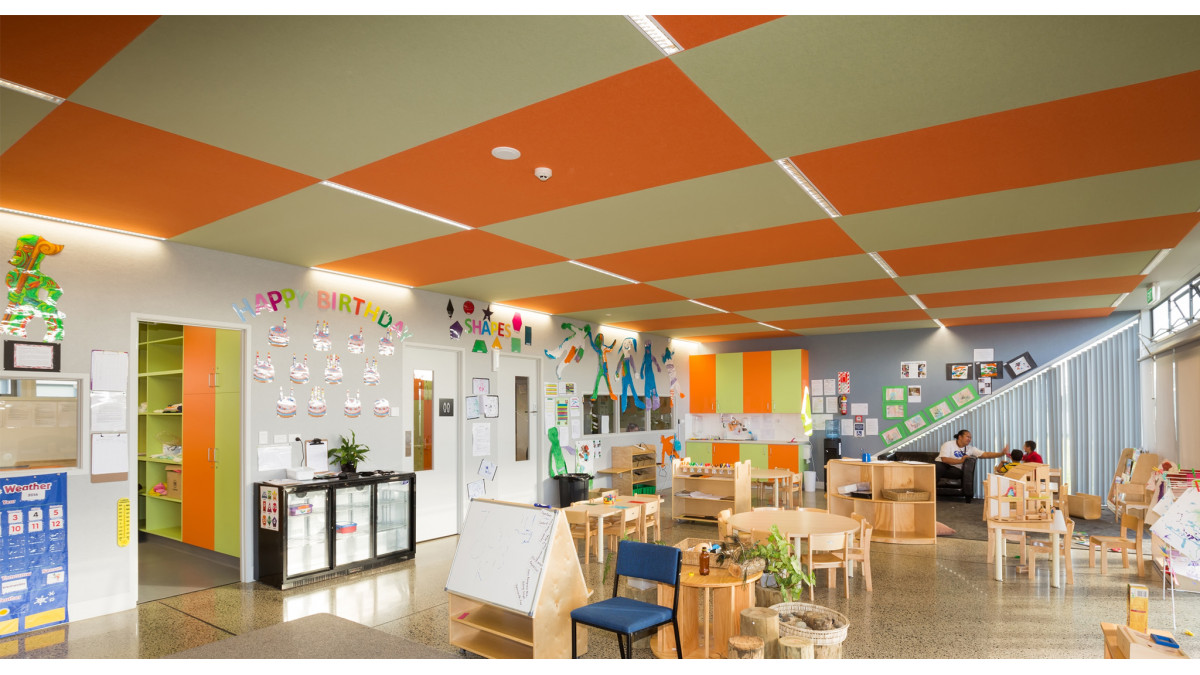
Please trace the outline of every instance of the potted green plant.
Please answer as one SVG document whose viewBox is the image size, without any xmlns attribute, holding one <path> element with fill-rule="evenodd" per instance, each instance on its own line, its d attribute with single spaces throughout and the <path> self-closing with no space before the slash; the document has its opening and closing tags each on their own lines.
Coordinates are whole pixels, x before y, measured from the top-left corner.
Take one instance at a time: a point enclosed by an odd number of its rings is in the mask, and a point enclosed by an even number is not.
<svg viewBox="0 0 1200 675">
<path fill-rule="evenodd" d="M 773 592 L 779 594 L 784 602 L 798 601 L 802 596 L 805 585 L 812 586 L 815 582 L 814 574 L 804 569 L 789 540 L 781 535 L 777 526 L 772 525 L 770 536 L 764 541 L 760 541 L 744 555 L 748 558 L 761 558 L 765 563 L 765 574 L 771 575 L 778 590 Z M 776 605 L 777 601 L 756 603 L 765 606 Z M 771 588 L 762 588 L 765 593 L 771 594 Z"/>
<path fill-rule="evenodd" d="M 368 446 L 356 442 L 355 432 L 351 431 L 351 437 L 348 441 L 344 436 L 339 436 L 341 444 L 328 450 L 328 458 L 338 463 L 342 471 L 352 473 L 357 471 L 357 466 L 360 461 L 364 460 L 369 450 Z"/>
</svg>

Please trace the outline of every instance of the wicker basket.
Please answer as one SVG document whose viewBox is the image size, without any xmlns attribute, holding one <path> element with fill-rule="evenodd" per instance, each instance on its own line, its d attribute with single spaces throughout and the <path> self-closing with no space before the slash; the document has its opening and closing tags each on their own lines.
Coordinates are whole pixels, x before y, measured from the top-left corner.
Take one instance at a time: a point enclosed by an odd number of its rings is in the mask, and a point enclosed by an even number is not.
<svg viewBox="0 0 1200 675">
<path fill-rule="evenodd" d="M 675 544 L 675 547 L 682 550 L 682 564 L 688 565 L 699 566 L 700 546 L 710 546 L 714 543 L 719 543 L 712 539 L 706 538 L 687 538 Z M 710 555 L 710 568 L 720 568 L 727 567 L 731 561 L 726 560 L 724 564 L 718 565 L 716 561 L 718 556 L 714 555 Z"/>
<path fill-rule="evenodd" d="M 829 608 L 813 604 L 794 602 L 784 602 L 769 607 L 781 614 L 794 614 L 802 612 L 821 614 L 841 621 L 843 625 L 839 628 L 821 631 L 804 628 L 798 628 L 792 625 L 779 622 L 779 635 L 783 637 L 790 636 L 801 637 L 818 646 L 825 646 L 838 645 L 845 640 L 849 625 L 848 619 L 840 613 Z"/>
<path fill-rule="evenodd" d="M 929 501 L 929 493 L 923 490 L 909 489 L 881 489 L 881 495 L 884 499 L 902 502 L 925 501 Z"/>
</svg>

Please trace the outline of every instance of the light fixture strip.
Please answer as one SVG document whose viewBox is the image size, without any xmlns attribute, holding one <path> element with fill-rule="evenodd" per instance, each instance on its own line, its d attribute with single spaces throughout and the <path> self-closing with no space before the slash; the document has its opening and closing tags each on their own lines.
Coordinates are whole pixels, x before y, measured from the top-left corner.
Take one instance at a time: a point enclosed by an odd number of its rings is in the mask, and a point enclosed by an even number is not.
<svg viewBox="0 0 1200 675">
<path fill-rule="evenodd" d="M 910 299 L 911 299 L 923 310 L 928 310 L 928 308 L 919 298 L 919 297 L 914 294 L 909 294 Z"/>
<path fill-rule="evenodd" d="M 688 301 L 694 304 L 717 311 L 723 313 L 729 313 L 728 311 L 693 299 L 689 299 Z"/>
<path fill-rule="evenodd" d="M 878 252 L 868 252 L 868 255 L 893 279 L 900 277 L 886 262 Z"/>
<path fill-rule="evenodd" d="M 669 56 L 682 51 L 682 47 L 667 32 L 663 27 L 649 15 L 626 15 L 627 19 L 650 41 L 665 55 Z"/>
<path fill-rule="evenodd" d="M 387 285 L 396 286 L 412 290 L 413 286 L 397 282 L 386 281 L 354 274 L 332 270 L 315 266 L 311 266 L 310 269 L 326 273 L 355 279 L 365 281 Z"/>
<path fill-rule="evenodd" d="M 55 96 L 51 94 L 6 80 L 0 78 L 0 87 L 5 88 L 52 103 L 56 105 L 60 104 L 66 99 Z"/>
<path fill-rule="evenodd" d="M 1121 295 L 1112 303 L 1111 307 L 1115 309 L 1128 297 L 1129 293 L 1127 292 Z"/>
<path fill-rule="evenodd" d="M 789 157 L 776 162 L 826 213 L 833 218 L 838 218 L 842 215 L 832 204 L 798 168 Z"/>
<path fill-rule="evenodd" d="M 779 331 L 784 331 L 785 329 L 766 323 L 762 322 L 756 322 L 759 323 L 759 324 L 772 329 Z"/>
<path fill-rule="evenodd" d="M 440 222 L 465 230 L 473 230 L 473 227 L 418 209 L 365 192 L 329 181 L 321 181 L 321 185 L 342 191 L 346 193 L 361 197 Z"/>
<path fill-rule="evenodd" d="M 605 270 L 593 266 L 574 260 L 568 260 L 570 263 L 586 269 L 608 275 L 622 280 L 632 284 L 638 284 L 639 282 L 624 276 Z"/>
<path fill-rule="evenodd" d="M 1147 276 L 1166 258 L 1173 249 L 1169 248 L 1165 248 L 1160 250 L 1141 272 L 1141 276 Z"/>
<path fill-rule="evenodd" d="M 946 327 L 939 319 L 935 318 L 933 320 L 935 324 L 936 324 L 941 328 L 946 328 Z"/>
<path fill-rule="evenodd" d="M 41 219 L 66 224 L 78 226 L 119 234 L 137 237 L 159 241 L 164 241 L 166 238 L 158 236 L 129 231 L 92 224 L 79 221 L 70 220 L 34 213 L 0 207 L 0 211 L 17 215 Z"/>
</svg>

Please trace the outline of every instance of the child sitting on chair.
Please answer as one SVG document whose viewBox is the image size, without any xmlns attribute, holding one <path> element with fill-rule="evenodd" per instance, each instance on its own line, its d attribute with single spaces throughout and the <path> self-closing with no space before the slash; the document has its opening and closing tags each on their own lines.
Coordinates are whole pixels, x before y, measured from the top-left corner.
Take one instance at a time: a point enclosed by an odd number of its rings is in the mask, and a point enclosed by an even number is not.
<svg viewBox="0 0 1200 675">
<path fill-rule="evenodd" d="M 1024 445 L 1023 461 L 1033 463 L 1044 463 L 1043 459 L 1036 451 L 1036 442 L 1031 440 L 1025 442 Z"/>
<path fill-rule="evenodd" d="M 1011 451 L 1011 461 L 997 466 L 996 473 L 1003 474 L 1008 472 L 1012 468 L 1022 462 L 1023 454 L 1021 450 L 1014 450 Z"/>
</svg>

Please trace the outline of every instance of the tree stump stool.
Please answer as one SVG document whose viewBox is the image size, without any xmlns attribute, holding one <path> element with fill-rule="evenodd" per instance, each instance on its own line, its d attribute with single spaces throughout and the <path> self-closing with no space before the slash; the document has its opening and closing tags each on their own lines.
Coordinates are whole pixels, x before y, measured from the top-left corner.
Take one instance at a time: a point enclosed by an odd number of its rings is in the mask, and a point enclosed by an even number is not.
<svg viewBox="0 0 1200 675">
<path fill-rule="evenodd" d="M 779 658 L 778 651 L 779 629 L 779 615 L 777 611 L 766 607 L 750 607 L 740 612 L 740 634 L 744 636 L 755 636 L 761 638 L 764 644 L 765 658 Z"/>
<path fill-rule="evenodd" d="M 786 659 L 815 659 L 814 645 L 808 640 L 804 638 L 793 636 L 785 636 L 778 639 L 779 658 Z"/>
<path fill-rule="evenodd" d="M 727 658 L 734 659 L 764 659 L 764 642 L 762 638 L 755 636 L 731 636 L 728 642 Z"/>
</svg>

